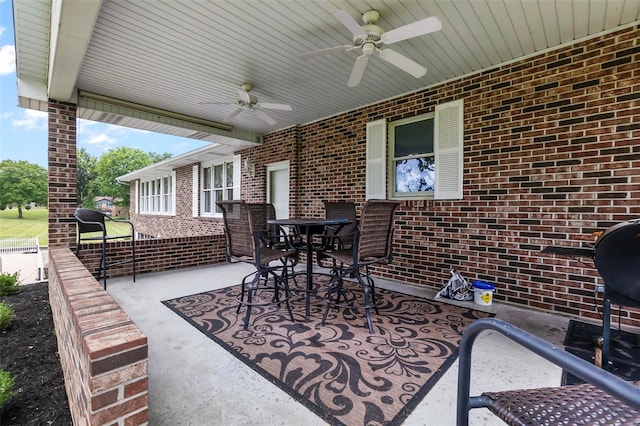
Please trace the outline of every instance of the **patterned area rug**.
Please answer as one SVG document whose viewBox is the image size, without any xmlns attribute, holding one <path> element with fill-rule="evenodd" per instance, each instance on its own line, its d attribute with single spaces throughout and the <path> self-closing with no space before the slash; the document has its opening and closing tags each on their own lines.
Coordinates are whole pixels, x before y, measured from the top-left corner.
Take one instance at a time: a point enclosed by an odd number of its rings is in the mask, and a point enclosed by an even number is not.
<svg viewBox="0 0 640 426">
<path fill-rule="evenodd" d="M 407 417 L 457 357 L 460 338 L 465 327 L 475 320 L 490 314 L 381 289 L 375 290 L 379 300 L 379 315 L 372 311 L 375 334 L 369 335 L 362 310 L 336 309 L 330 312 L 325 326 L 319 326 L 326 302 L 317 296 L 312 301 L 310 319 L 304 320 L 304 299 L 295 293 L 290 302 L 296 322 L 291 322 L 284 305 L 253 308 L 248 331 L 243 330 L 244 309 L 236 313 L 239 285 L 162 302 L 167 306 L 239 359 L 333 425 L 398 425 Z M 359 297 L 357 290 L 352 295 Z"/>
<path fill-rule="evenodd" d="M 628 381 L 640 381 L 640 335 L 625 331 L 611 328 L 610 357 L 610 372 Z M 565 350 L 591 363 L 595 363 L 595 351 L 598 338 L 602 336 L 602 329 L 601 325 L 571 320 L 568 329 L 564 342 Z M 584 383 L 584 381 L 568 372 L 563 370 L 562 385 L 568 385 Z"/>
</svg>

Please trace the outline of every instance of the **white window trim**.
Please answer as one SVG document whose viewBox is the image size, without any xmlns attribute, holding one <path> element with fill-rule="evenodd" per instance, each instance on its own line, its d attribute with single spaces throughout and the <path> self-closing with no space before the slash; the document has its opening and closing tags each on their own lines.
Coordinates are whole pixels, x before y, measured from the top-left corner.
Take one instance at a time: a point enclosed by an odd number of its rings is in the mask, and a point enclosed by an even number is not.
<svg viewBox="0 0 640 426">
<path fill-rule="evenodd" d="M 434 113 L 434 150 L 436 167 L 435 188 L 434 192 L 415 193 L 403 195 L 395 195 L 389 198 L 401 200 L 406 199 L 462 199 L 463 193 L 463 153 L 464 149 L 463 120 L 463 99 L 436 105 Z M 387 193 L 394 194 L 393 188 L 388 186 L 393 184 L 392 179 L 387 183 L 387 173 L 395 173 L 392 162 L 393 154 L 389 154 L 390 162 L 385 161 L 385 152 L 387 152 L 387 129 L 386 120 L 382 119 L 367 123 L 366 134 L 366 199 L 386 199 Z M 390 143 L 388 149 L 392 149 Z"/>
<path fill-rule="evenodd" d="M 175 170 L 168 174 L 159 175 L 150 179 L 140 180 L 136 186 L 136 198 L 137 202 L 136 209 L 138 214 L 143 215 L 175 216 L 176 208 L 177 186 Z M 153 202 L 150 197 L 154 196 L 150 194 L 143 195 L 142 187 L 148 184 L 149 189 L 153 186 L 153 182 L 160 180 L 160 194 L 156 194 L 159 198 L 159 210 L 146 209 L 142 198 L 145 196 L 149 198 L 148 206 L 152 206 Z M 163 211 L 162 207 L 164 204 L 164 197 L 165 197 L 163 181 L 166 177 L 171 177 L 171 198 L 169 211 Z"/>
<path fill-rule="evenodd" d="M 198 169 L 199 173 L 198 179 L 200 180 L 198 187 L 199 194 L 203 194 L 204 179 L 201 178 L 204 169 L 210 167 L 212 171 L 212 177 L 213 179 L 214 166 L 231 162 L 233 163 L 233 187 L 231 187 L 233 194 L 233 199 L 239 200 L 241 197 L 241 155 L 234 155 L 232 156 L 222 157 L 210 163 L 202 163 Z M 212 212 L 204 212 L 204 197 L 200 195 L 199 212 L 200 217 L 207 217 L 222 218 L 222 213 L 215 213 L 215 198 L 213 195 L 214 188 L 212 186 Z M 224 195 L 229 188 L 222 189 Z"/>
</svg>

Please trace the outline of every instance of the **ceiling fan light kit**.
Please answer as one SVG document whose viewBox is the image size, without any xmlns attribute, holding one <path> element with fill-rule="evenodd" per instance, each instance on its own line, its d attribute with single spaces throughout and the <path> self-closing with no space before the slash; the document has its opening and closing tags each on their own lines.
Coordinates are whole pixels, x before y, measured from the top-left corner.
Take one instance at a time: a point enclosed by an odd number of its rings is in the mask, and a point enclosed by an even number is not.
<svg viewBox="0 0 640 426">
<path fill-rule="evenodd" d="M 362 16 L 364 25 L 360 25 L 349 13 L 343 10 L 336 10 L 332 12 L 335 18 L 353 34 L 352 45 L 337 46 L 299 55 L 299 59 L 307 59 L 317 56 L 338 52 L 346 52 L 356 49 L 361 49 L 362 54 L 356 59 L 347 86 L 354 87 L 360 83 L 370 56 L 377 52 L 382 59 L 417 78 L 424 76 L 427 71 L 425 67 L 400 53 L 387 47 L 391 44 L 437 31 L 442 29 L 441 21 L 436 17 L 428 17 L 386 32 L 377 22 L 380 17 L 379 11 L 373 10 L 366 11 Z"/>
<path fill-rule="evenodd" d="M 228 123 L 232 122 L 241 112 L 245 111 L 255 113 L 261 120 L 270 125 L 275 125 L 276 121 L 263 111 L 263 109 L 291 111 L 292 107 L 288 104 L 266 103 L 259 102 L 257 97 L 249 93 L 253 89 L 253 85 L 249 83 L 243 83 L 240 89 L 237 90 L 238 96 L 236 102 L 201 102 L 201 104 L 228 104 L 235 105 L 237 108 L 226 117 L 224 121 Z"/>
</svg>

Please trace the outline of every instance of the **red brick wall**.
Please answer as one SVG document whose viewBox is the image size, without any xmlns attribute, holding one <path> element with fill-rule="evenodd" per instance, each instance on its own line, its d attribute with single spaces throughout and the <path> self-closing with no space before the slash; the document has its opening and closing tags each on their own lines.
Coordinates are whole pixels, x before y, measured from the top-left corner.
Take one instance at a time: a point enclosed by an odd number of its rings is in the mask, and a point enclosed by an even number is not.
<svg viewBox="0 0 640 426">
<path fill-rule="evenodd" d="M 77 206 L 77 175 L 76 142 L 76 105 L 51 101 L 48 105 L 48 201 L 49 219 L 48 230 L 49 246 L 61 245 L 67 247 L 76 237 L 76 228 L 73 213 Z"/>
<path fill-rule="evenodd" d="M 58 246 L 49 249 L 49 293 L 60 357 L 71 414 L 75 425 L 112 425 L 116 424 L 137 425 L 148 424 L 148 350 L 147 339 L 138 328 L 112 298 L 96 281 L 69 249 Z"/>
<path fill-rule="evenodd" d="M 141 240 L 136 240 L 136 270 L 137 274 L 152 272 L 156 272 L 225 262 L 224 251 L 224 234 Z M 96 244 L 83 244 L 79 253 L 78 257 L 88 270 L 92 272 L 97 270 L 101 257 L 101 243 Z M 109 241 L 107 245 L 107 260 L 111 263 L 125 261 L 131 258 L 130 242 L 126 241 Z M 127 276 L 132 275 L 132 267 L 130 263 L 108 267 L 108 277 Z"/>
<path fill-rule="evenodd" d="M 411 94 L 310 124 L 268 135 L 263 146 L 245 151 L 258 164 L 255 180 L 243 175 L 243 199 L 259 200 L 265 192 L 264 164 L 299 157 L 300 169 L 291 169 L 292 216 L 323 214 L 322 199 L 350 199 L 363 206 L 365 190 L 365 123 L 381 118 L 393 121 L 433 111 L 435 104 L 464 98 L 465 160 L 464 199 L 453 201 L 405 201 L 398 211 L 394 244 L 395 256 L 393 266 L 375 271 L 384 276 L 440 289 L 447 279 L 451 268 L 458 268 L 466 278 L 496 282 L 495 299 L 570 314 L 598 319 L 594 290 L 598 275 L 594 268 L 569 259 L 539 253 L 547 245 L 586 246 L 594 241 L 591 232 L 640 215 L 640 83 L 640 31 L 635 28 L 613 33 Z M 640 313 L 625 308 L 622 322 L 640 325 Z"/>
<path fill-rule="evenodd" d="M 191 236 L 223 234 L 222 218 L 200 217 L 193 217 L 192 207 L 193 177 L 193 164 L 176 169 L 176 216 L 136 214 L 135 197 L 131 196 L 131 207 L 130 220 L 134 223 L 136 232 L 148 235 L 157 238 L 186 237 Z M 131 182 L 131 194 L 135 194 L 135 182 Z"/>
</svg>

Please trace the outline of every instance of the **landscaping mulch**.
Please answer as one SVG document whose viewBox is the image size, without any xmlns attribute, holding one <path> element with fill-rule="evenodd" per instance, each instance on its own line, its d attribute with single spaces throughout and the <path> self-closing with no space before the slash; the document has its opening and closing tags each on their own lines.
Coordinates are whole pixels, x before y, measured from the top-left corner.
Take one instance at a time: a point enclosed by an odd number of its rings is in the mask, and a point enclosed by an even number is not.
<svg viewBox="0 0 640 426">
<path fill-rule="evenodd" d="M 4 296 L 0 299 L 10 304 L 15 312 L 14 320 L 8 329 L 0 332 L 0 368 L 13 374 L 16 380 L 14 387 L 18 394 L 6 402 L 0 413 L 0 425 L 71 425 L 72 421 L 65 389 L 62 370 L 58 354 L 57 343 L 50 306 L 47 283 L 37 283 L 21 286 L 22 291 L 16 295 Z"/>
</svg>

